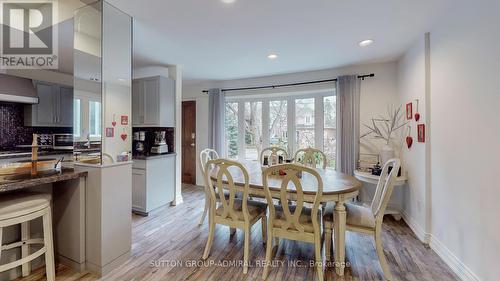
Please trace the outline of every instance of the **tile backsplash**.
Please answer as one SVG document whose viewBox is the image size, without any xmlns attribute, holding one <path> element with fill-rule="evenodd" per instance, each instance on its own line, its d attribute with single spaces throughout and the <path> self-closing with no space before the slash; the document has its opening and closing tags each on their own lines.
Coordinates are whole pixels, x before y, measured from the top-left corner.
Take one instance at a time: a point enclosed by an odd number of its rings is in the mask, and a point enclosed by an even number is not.
<svg viewBox="0 0 500 281">
<path fill-rule="evenodd" d="M 55 133 L 72 133 L 72 127 L 66 128 L 38 127 L 28 127 L 24 126 L 24 104 L 8 103 L 0 102 L 0 150 L 9 150 L 14 149 L 16 145 L 31 144 L 32 140 L 32 133 L 39 133 L 50 134 Z"/>
</svg>

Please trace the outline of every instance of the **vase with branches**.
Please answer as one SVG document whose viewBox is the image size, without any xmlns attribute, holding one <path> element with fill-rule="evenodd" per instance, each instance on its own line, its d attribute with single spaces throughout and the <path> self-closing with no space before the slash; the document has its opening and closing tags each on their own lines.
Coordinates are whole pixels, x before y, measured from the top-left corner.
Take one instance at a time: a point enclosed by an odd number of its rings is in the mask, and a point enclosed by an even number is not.
<svg viewBox="0 0 500 281">
<path fill-rule="evenodd" d="M 404 121 L 404 116 L 402 106 L 397 107 L 393 106 L 388 106 L 387 111 L 387 116 L 381 116 L 376 118 L 372 118 L 371 125 L 363 124 L 367 131 L 367 132 L 361 135 L 361 138 L 372 136 L 376 139 L 384 140 L 385 144 L 380 153 L 380 161 L 382 165 L 390 159 L 395 156 L 394 148 L 391 144 L 392 139 L 393 139 L 398 131 L 409 123 Z"/>
</svg>

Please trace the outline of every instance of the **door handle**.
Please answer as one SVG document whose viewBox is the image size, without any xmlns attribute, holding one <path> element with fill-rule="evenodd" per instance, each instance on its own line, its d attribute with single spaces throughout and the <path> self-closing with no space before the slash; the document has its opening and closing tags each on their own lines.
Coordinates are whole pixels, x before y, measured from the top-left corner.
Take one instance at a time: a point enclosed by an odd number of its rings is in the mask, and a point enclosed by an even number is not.
<svg viewBox="0 0 500 281">
<path fill-rule="evenodd" d="M 190 143 L 191 147 L 195 147 L 195 143 L 191 143 L 191 145 Z"/>
</svg>

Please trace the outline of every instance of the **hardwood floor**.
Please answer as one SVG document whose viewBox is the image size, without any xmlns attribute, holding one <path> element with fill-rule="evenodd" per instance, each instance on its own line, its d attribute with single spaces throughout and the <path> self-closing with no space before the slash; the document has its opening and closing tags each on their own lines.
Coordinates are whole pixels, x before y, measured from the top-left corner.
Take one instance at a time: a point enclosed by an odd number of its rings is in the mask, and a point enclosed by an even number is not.
<svg viewBox="0 0 500 281">
<path fill-rule="evenodd" d="M 243 266 L 230 266 L 230 262 L 240 262 L 243 258 L 243 233 L 238 231 L 234 236 L 230 236 L 228 227 L 217 226 L 211 254 L 205 264 L 200 261 L 207 237 L 207 222 L 201 226 L 197 226 L 204 206 L 204 193 L 200 187 L 185 185 L 183 191 L 184 203 L 176 207 L 164 207 L 150 214 L 148 218 L 133 215 L 133 236 L 132 253 L 128 262 L 99 280 L 211 280 L 217 281 L 234 280 L 261 280 L 262 270 L 257 263 L 264 261 L 265 249 L 262 243 L 260 224 L 256 224 L 252 229 L 250 257 L 252 264 L 247 275 L 243 275 Z M 389 265 L 396 280 L 459 280 L 436 254 L 417 239 L 407 225 L 402 221 L 396 221 L 387 215 L 384 222 L 383 243 Z M 375 250 L 374 242 L 371 237 L 347 232 L 347 261 L 351 262 L 343 279 L 336 276 L 332 268 L 326 268 L 325 273 L 326 280 L 383 280 L 382 273 Z M 308 266 L 314 257 L 313 245 L 291 241 L 282 240 L 277 252 L 275 267 L 270 269 L 269 281 L 288 280 L 315 280 L 314 267 Z M 88 272 L 78 273 L 60 264 L 56 270 L 57 280 L 98 280 L 97 277 Z M 28 277 L 18 280 L 45 280 L 44 274 L 45 270 L 41 267 Z"/>
</svg>

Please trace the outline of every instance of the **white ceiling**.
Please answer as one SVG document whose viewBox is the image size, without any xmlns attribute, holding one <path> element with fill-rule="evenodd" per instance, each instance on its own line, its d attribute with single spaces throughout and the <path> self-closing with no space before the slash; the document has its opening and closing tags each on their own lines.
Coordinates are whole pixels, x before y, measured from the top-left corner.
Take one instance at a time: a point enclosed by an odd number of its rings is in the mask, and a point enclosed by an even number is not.
<svg viewBox="0 0 500 281">
<path fill-rule="evenodd" d="M 320 69 L 363 63 L 396 59 L 444 13 L 452 0 L 422 0 L 418 1 L 384 0 L 239 0 L 232 4 L 225 4 L 218 0 L 107 0 L 112 4 L 135 17 L 134 38 L 135 66 L 179 64 L 183 66 L 185 80 L 223 80 Z M 357 42 L 369 38 L 376 40 L 373 45 L 365 48 L 358 47 Z M 269 52 L 279 53 L 279 58 L 272 62 L 266 57 Z"/>
</svg>

